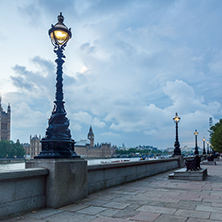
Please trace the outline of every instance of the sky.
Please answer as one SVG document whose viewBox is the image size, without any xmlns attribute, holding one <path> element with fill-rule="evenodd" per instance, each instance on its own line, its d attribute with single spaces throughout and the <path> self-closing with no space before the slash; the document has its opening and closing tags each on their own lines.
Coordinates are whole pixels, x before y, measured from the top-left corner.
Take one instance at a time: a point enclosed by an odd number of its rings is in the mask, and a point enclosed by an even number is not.
<svg viewBox="0 0 222 222">
<path fill-rule="evenodd" d="M 76 141 L 87 138 L 90 124 L 93 128 L 96 143 L 108 142 L 112 145 L 132 147 L 139 145 L 149 145 L 162 149 L 174 146 L 175 138 L 175 124 L 173 120 L 176 112 L 180 118 L 179 127 L 179 141 L 181 147 L 187 146 L 191 148 L 195 146 L 194 130 L 198 130 L 198 146 L 202 147 L 202 137 L 209 138 L 209 118 L 212 117 L 214 125 L 222 117 L 222 0 L 202 0 L 198 1 L 176 0 L 78 0 L 12 0 L 6 1 L 0 0 L 1 13 L 0 18 L 1 23 L 0 36 L 1 67 L 0 72 L 0 92 L 2 99 L 2 106 L 5 111 L 9 102 L 12 110 L 11 131 L 11 139 L 15 142 L 18 138 L 21 143 L 29 142 L 30 136 L 39 135 L 44 137 L 55 99 L 56 69 L 56 55 L 48 35 L 51 24 L 56 24 L 58 15 L 61 11 L 65 17 L 64 24 L 71 28 L 72 36 L 65 49 L 64 53 L 66 57 L 63 65 L 64 79 L 63 84 L 65 107 L 70 124 L 72 138 Z"/>
</svg>

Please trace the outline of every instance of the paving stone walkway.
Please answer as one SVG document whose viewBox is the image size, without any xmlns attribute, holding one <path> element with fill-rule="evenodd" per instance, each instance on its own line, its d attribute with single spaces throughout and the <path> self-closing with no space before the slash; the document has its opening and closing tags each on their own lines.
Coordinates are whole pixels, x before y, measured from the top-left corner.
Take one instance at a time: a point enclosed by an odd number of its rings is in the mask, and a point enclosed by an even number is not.
<svg viewBox="0 0 222 222">
<path fill-rule="evenodd" d="M 171 171 L 126 184 L 116 187 L 101 191 L 91 195 L 77 203 L 58 209 L 44 209 L 29 213 L 22 216 L 5 220 L 8 222 L 16 221 L 33 222 L 117 222 L 135 221 L 154 222 L 217 222 L 222 221 L 222 159 L 215 165 L 205 165 L 201 168 L 207 168 L 209 177 L 204 181 L 168 180 L 168 174 L 174 172 Z"/>
</svg>

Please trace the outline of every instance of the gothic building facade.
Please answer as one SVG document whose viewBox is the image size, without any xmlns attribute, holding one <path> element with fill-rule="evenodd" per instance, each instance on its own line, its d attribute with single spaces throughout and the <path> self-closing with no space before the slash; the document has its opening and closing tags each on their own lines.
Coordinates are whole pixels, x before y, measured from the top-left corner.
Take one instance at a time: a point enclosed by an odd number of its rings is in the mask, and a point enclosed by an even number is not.
<svg viewBox="0 0 222 222">
<path fill-rule="evenodd" d="M 23 148 L 25 149 L 26 153 L 27 156 L 28 154 L 31 158 L 35 158 L 33 157 L 36 156 L 42 151 L 41 141 L 40 143 L 41 137 L 40 135 L 39 137 L 36 135 L 32 137 L 30 134 L 30 144 L 27 143 L 23 144 Z"/>
<path fill-rule="evenodd" d="M 7 112 L 4 111 L 1 105 L 1 95 L 0 97 L 0 140 L 6 140 L 10 141 L 10 133 L 11 117 L 11 110 L 10 103 L 7 108 Z"/>
<path fill-rule="evenodd" d="M 75 152 L 79 155 L 83 157 L 99 157 L 97 158 L 104 157 L 111 157 L 111 144 L 109 143 L 103 143 L 94 145 L 94 135 L 91 125 L 89 131 L 87 138 L 89 139 L 77 141 L 75 145 Z"/>
</svg>

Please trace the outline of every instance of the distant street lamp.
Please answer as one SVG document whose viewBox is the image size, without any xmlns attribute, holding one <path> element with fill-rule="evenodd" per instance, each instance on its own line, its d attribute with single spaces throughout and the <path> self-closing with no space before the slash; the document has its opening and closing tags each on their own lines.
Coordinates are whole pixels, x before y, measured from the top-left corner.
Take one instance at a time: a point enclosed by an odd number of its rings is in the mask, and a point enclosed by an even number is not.
<svg viewBox="0 0 222 222">
<path fill-rule="evenodd" d="M 203 138 L 203 154 L 205 155 L 206 154 L 205 145 L 205 140 L 206 140 L 204 136 Z"/>
<path fill-rule="evenodd" d="M 210 154 L 209 147 L 209 142 L 207 142 L 207 154 Z"/>
<path fill-rule="evenodd" d="M 71 29 L 69 29 L 63 24 L 64 18 L 61 12 L 58 17 L 58 21 L 54 26 L 53 24 L 49 31 L 49 35 L 54 46 L 54 51 L 58 57 L 55 61 L 57 64 L 57 70 L 56 75 L 57 73 L 56 84 L 56 91 L 54 104 L 54 108 L 52 112 L 51 116 L 48 122 L 48 127 L 46 130 L 46 136 L 41 141 L 42 145 L 42 149 L 41 153 L 34 158 L 80 158 L 74 151 L 74 141 L 71 137 L 71 134 L 69 128 L 69 121 L 66 116 L 66 112 L 64 107 L 63 94 L 63 80 L 62 76 L 63 72 L 62 70 L 62 66 L 64 62 L 63 58 L 65 58 L 63 51 L 68 41 L 71 37 Z"/>
<path fill-rule="evenodd" d="M 197 145 L 197 137 L 198 133 L 196 129 L 194 133 L 195 137 L 195 155 L 198 155 L 199 153 Z"/>
<path fill-rule="evenodd" d="M 214 152 L 213 147 L 209 142 L 210 152 L 211 153 L 213 153 Z"/>
<path fill-rule="evenodd" d="M 178 124 L 180 120 L 180 116 L 179 118 L 177 113 L 176 113 L 174 118 L 173 119 L 176 124 L 176 138 L 174 146 L 175 147 L 174 152 L 173 156 L 174 155 L 181 155 L 180 144 L 179 145 L 178 134 Z"/>
</svg>

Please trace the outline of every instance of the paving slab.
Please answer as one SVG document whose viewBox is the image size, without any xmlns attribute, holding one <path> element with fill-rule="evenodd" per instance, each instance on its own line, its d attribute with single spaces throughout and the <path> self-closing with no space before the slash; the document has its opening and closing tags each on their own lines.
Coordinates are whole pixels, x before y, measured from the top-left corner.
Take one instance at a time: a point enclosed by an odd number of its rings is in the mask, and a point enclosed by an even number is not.
<svg viewBox="0 0 222 222">
<path fill-rule="evenodd" d="M 169 214 L 173 214 L 175 213 L 177 209 L 163 207 L 155 206 L 144 205 L 142 206 L 136 210 L 139 211 L 143 211 L 153 213 L 151 212 L 156 213 L 160 213 Z"/>
<path fill-rule="evenodd" d="M 104 217 L 98 217 L 98 218 L 93 220 L 92 222 L 129 222 L 129 220 L 127 219 L 120 219 L 116 218 Z"/>
<path fill-rule="evenodd" d="M 105 216 L 106 217 L 110 217 L 114 216 L 114 215 L 119 213 L 120 212 L 122 211 L 115 209 L 106 209 L 106 210 L 99 213 L 99 215 Z"/>
<path fill-rule="evenodd" d="M 120 211 L 112 216 L 114 217 L 112 218 L 126 218 L 124 219 L 129 218 L 130 218 L 136 215 L 137 213 L 138 215 L 138 211 L 132 211 L 126 210 L 122 210 Z"/>
<path fill-rule="evenodd" d="M 59 209 L 45 208 L 47 209 L 41 209 L 36 211 L 32 211 L 31 213 L 26 214 L 26 217 L 32 219 L 32 218 L 39 219 L 43 219 L 49 217 L 53 215 L 56 215 L 63 212 L 63 210 Z"/>
<path fill-rule="evenodd" d="M 101 212 L 106 210 L 107 208 L 93 206 L 89 206 L 89 207 L 79 210 L 76 212 L 83 214 L 96 215 Z"/>
<path fill-rule="evenodd" d="M 171 215 L 164 215 L 166 214 L 162 215 L 155 220 L 155 222 L 186 222 L 188 218 L 186 217 Z"/>
<path fill-rule="evenodd" d="M 95 216 L 84 214 L 80 214 L 73 212 L 62 212 L 64 213 L 57 214 L 52 216 L 48 218 L 47 217 L 47 222 L 81 222 L 79 221 L 89 222 L 96 218 Z M 32 222 L 31 219 L 30 222 Z"/>
<path fill-rule="evenodd" d="M 118 209 L 124 209 L 130 205 L 131 204 L 126 204 L 115 202 L 110 202 L 106 204 L 105 203 L 104 207 Z"/>
<path fill-rule="evenodd" d="M 210 216 L 210 212 L 199 211 L 195 210 L 184 210 L 180 209 L 176 211 L 175 215 L 181 216 L 185 216 L 190 217 L 199 218 L 208 219 Z"/>
<path fill-rule="evenodd" d="M 141 221 L 148 222 L 152 222 L 156 220 L 160 215 L 161 214 L 155 213 L 143 212 L 139 212 L 138 214 L 133 217 L 132 216 L 132 220 Z"/>
<path fill-rule="evenodd" d="M 190 218 L 186 221 L 189 222 L 220 222 L 222 221 L 207 219 L 209 220 L 205 219 L 194 218 Z"/>
<path fill-rule="evenodd" d="M 215 220 L 217 220 L 222 221 L 222 213 L 218 213 L 212 212 L 214 213 L 211 213 L 210 219 Z"/>
</svg>

